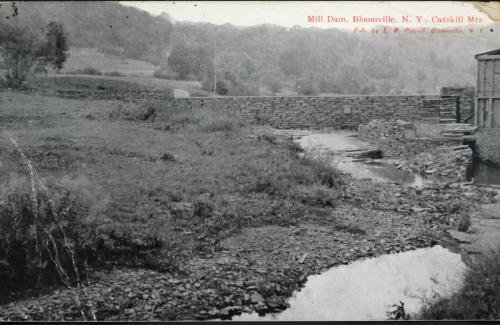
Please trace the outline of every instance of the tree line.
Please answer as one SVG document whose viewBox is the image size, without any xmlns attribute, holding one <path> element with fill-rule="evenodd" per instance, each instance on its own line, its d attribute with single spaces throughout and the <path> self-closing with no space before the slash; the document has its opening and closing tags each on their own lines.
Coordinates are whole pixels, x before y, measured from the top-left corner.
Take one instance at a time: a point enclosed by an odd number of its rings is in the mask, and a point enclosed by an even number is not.
<svg viewBox="0 0 500 325">
<path fill-rule="evenodd" d="M 310 95 L 321 93 L 362 94 L 434 93 L 442 86 L 462 86 L 474 84 L 475 68 L 474 54 L 497 47 L 498 29 L 486 34 L 434 35 L 397 34 L 385 35 L 366 35 L 333 29 L 304 28 L 296 26 L 291 28 L 269 25 L 240 27 L 228 24 L 216 25 L 205 23 L 174 23 L 164 15 L 154 17 L 143 11 L 110 2 L 62 2 L 19 3 L 19 15 L 30 21 L 41 21 L 40 26 L 54 20 L 66 29 L 68 46 L 97 48 L 106 53 L 151 62 L 158 67 L 155 76 L 168 79 L 199 80 L 205 89 L 223 95 L 264 95 L 284 93 L 295 93 Z M 5 11 L 5 4 L 0 11 Z"/>
</svg>

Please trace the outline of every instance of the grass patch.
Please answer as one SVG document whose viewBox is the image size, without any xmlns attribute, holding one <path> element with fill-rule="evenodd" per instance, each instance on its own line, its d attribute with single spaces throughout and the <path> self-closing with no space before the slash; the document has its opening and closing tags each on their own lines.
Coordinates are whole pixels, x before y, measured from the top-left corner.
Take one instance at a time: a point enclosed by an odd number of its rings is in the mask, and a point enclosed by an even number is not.
<svg viewBox="0 0 500 325">
<path fill-rule="evenodd" d="M 463 288 L 457 293 L 448 298 L 439 300 L 425 307 L 420 315 L 419 319 L 447 320 L 445 319 L 456 320 L 481 319 L 484 320 L 498 320 L 500 317 L 500 255 L 494 254 L 484 261 L 474 266 L 465 277 Z"/>
<path fill-rule="evenodd" d="M 93 71 L 92 68 L 88 68 L 83 74 L 47 76 L 41 75 L 31 77 L 28 81 L 28 84 L 39 88 L 63 90 L 102 90 L 125 91 L 130 91 L 141 90 L 146 91 L 153 88 L 136 83 L 133 78 L 124 78 L 108 76 L 102 76 L 101 71 Z"/>
</svg>

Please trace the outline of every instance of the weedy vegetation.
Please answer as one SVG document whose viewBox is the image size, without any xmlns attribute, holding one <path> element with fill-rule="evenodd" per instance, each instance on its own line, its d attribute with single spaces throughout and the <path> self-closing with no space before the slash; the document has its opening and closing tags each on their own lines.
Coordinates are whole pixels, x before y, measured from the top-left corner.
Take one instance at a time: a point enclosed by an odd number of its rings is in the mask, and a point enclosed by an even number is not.
<svg viewBox="0 0 500 325">
<path fill-rule="evenodd" d="M 442 298 L 425 306 L 420 315 L 419 319 L 449 320 L 447 319 L 460 320 L 478 319 L 485 320 L 498 320 L 500 317 L 500 255 L 497 253 L 492 253 L 489 257 L 480 262 L 475 264 L 466 275 L 463 286 L 460 291 L 447 298 Z"/>
<path fill-rule="evenodd" d="M 155 101 L 128 103 L 105 101 L 84 102 L 15 94 L 8 94 L 12 99 L 3 114 L 12 118 L 2 119 L 1 125 L 17 142 L 17 147 L 2 133 L 0 162 L 2 184 L 10 184 L 2 189 L 0 204 L 0 222 L 3 230 L 0 236 L 0 281 L 3 294 L 25 287 L 42 287 L 64 284 L 79 290 L 82 309 L 88 320 L 92 318 L 83 295 L 88 269 L 110 267 L 114 265 L 149 268 L 161 271 L 182 273 L 186 259 L 210 253 L 218 249 L 220 241 L 248 226 L 289 225 L 328 215 L 340 199 L 343 185 L 338 172 L 324 163 L 301 158 L 297 147 L 289 141 L 278 141 L 252 137 L 252 125 L 230 114 L 213 110 L 178 110 Z M 31 119 L 36 120 L 30 128 L 25 128 L 23 123 Z"/>
</svg>

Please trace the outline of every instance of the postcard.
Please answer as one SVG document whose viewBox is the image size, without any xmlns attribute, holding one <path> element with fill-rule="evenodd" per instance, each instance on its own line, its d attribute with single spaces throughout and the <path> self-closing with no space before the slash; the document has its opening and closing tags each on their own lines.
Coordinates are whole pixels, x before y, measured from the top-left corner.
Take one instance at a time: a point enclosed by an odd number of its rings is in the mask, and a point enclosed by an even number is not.
<svg viewBox="0 0 500 325">
<path fill-rule="evenodd" d="M 500 8 L 499 2 L 411 1 L 1 1 L 0 10 L 0 321 L 289 321 L 498 320 L 500 295 Z"/>
</svg>

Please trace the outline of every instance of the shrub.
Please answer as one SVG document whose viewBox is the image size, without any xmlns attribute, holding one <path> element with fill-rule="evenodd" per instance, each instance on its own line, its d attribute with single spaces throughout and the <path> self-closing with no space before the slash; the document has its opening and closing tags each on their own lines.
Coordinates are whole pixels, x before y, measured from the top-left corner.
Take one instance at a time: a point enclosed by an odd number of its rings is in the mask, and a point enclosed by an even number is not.
<svg viewBox="0 0 500 325">
<path fill-rule="evenodd" d="M 92 75 L 102 75 L 102 72 L 90 66 L 87 67 L 83 69 L 78 69 L 67 73 L 71 74 L 75 74 Z"/>
<path fill-rule="evenodd" d="M 117 71 L 109 71 L 101 73 L 105 76 L 124 76 L 123 74 Z"/>
<path fill-rule="evenodd" d="M 277 142 L 277 136 L 273 134 L 268 134 L 266 133 L 261 136 L 261 138 L 266 141 L 267 141 L 272 144 L 276 144 Z"/>
<path fill-rule="evenodd" d="M 343 183 L 337 170 L 330 166 L 328 162 L 306 158 L 292 160 L 294 163 L 290 171 L 290 177 L 294 178 L 299 184 L 317 184 L 324 185 L 330 188 L 339 188 Z"/>
<path fill-rule="evenodd" d="M 315 185 L 307 187 L 299 187 L 297 192 L 291 196 L 303 204 L 311 206 L 329 207 L 334 207 L 335 203 L 338 198 L 338 194 L 334 191 L 324 186 L 318 185 Z"/>
<path fill-rule="evenodd" d="M 229 92 L 229 88 L 227 84 L 224 80 L 218 80 L 216 83 L 216 93 L 220 95 L 227 95 Z"/>
<path fill-rule="evenodd" d="M 146 101 L 140 105 L 130 104 L 125 104 L 119 103 L 116 107 L 110 114 L 110 118 L 118 118 L 126 120 L 137 120 L 142 121 L 153 120 L 156 116 L 158 105 L 154 102 Z"/>
<path fill-rule="evenodd" d="M 45 194 L 39 193 L 36 208 L 30 194 L 18 189 L 9 193 L 4 204 L 0 205 L 0 222 L 2 230 L 0 237 L 0 259 L 5 267 L 0 280 L 0 287 L 6 290 L 39 285 L 55 284 L 62 280 L 64 276 L 58 273 L 58 264 L 66 273 L 70 282 L 75 281 L 77 276 L 76 271 L 85 269 L 83 265 L 85 258 L 71 255 L 81 248 L 83 242 L 78 231 L 81 227 L 78 220 L 78 214 L 86 210 L 84 204 L 67 192 L 61 193 L 58 206 L 54 208 L 51 203 L 51 199 Z M 66 242 L 72 243 L 73 251 L 69 251 L 66 246 Z M 74 266 L 72 262 L 76 262 L 76 270 Z"/>
<path fill-rule="evenodd" d="M 245 122 L 237 118 L 230 115 L 214 112 L 198 112 L 197 116 L 200 122 L 200 127 L 201 131 L 208 132 L 230 132 L 235 131 L 245 126 L 246 124 Z"/>
<path fill-rule="evenodd" d="M 216 132 L 220 131 L 225 132 L 229 132 L 234 130 L 236 125 L 235 125 L 234 121 L 230 120 L 214 120 L 203 124 L 202 126 L 202 130 L 206 132 Z"/>
</svg>

